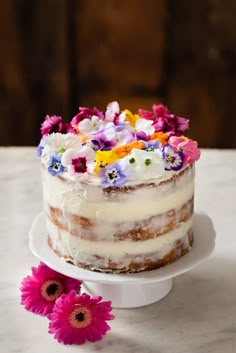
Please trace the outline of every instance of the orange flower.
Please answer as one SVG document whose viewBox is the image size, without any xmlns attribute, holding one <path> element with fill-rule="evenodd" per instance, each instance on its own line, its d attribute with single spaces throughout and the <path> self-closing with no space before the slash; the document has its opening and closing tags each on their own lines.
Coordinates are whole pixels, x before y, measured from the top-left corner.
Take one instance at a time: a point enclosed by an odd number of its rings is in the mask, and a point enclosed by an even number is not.
<svg viewBox="0 0 236 353">
<path fill-rule="evenodd" d="M 134 141 L 134 142 L 115 148 L 114 150 L 119 157 L 119 158 L 123 158 L 124 157 L 130 153 L 132 149 L 136 148 L 137 149 L 143 149 L 144 147 L 144 143 L 141 141 Z"/>
<path fill-rule="evenodd" d="M 154 140 L 158 140 L 162 145 L 165 145 L 167 143 L 168 139 L 168 135 L 166 133 L 160 132 L 157 132 L 153 133 L 150 137 L 150 141 Z"/>
</svg>

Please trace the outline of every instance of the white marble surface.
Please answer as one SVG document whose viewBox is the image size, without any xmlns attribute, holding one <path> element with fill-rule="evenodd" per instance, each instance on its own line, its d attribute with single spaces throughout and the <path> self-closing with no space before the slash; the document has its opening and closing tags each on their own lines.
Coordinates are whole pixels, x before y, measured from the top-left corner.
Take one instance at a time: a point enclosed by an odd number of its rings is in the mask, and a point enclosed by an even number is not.
<svg viewBox="0 0 236 353">
<path fill-rule="evenodd" d="M 71 352 L 154 353 L 236 353 L 236 214 L 235 210 L 236 190 L 236 151 L 203 150 L 201 160 L 197 163 L 196 174 L 196 206 L 205 211 L 213 220 L 216 232 L 216 246 L 213 254 L 204 262 L 190 271 L 175 278 L 174 287 L 170 294 L 161 301 L 146 307 L 135 309 L 114 309 L 116 319 L 110 323 L 112 329 L 102 341 L 81 346 L 65 346 L 56 342 L 47 332 L 48 320 L 28 312 L 21 306 L 19 288 L 22 278 L 28 274 L 32 265 L 37 265 L 39 261 L 31 253 L 28 246 L 28 232 L 32 221 L 42 208 L 42 196 L 39 161 L 33 148 L 0 148 L 0 235 L 1 239 L 0 256 L 1 279 L 0 286 L 0 352 L 11 353 Z"/>
</svg>

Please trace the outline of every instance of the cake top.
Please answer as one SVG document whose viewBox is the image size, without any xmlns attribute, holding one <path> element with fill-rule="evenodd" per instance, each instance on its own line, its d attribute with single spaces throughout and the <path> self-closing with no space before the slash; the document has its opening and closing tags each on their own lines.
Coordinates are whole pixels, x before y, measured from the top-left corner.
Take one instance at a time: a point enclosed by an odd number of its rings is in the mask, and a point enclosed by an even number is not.
<svg viewBox="0 0 236 353">
<path fill-rule="evenodd" d="M 135 115 L 126 109 L 122 111 L 117 101 L 108 104 L 104 113 L 96 108 L 79 107 L 79 113 L 73 117 L 70 123 L 64 123 L 61 116 L 47 116 L 41 126 L 42 138 L 38 147 L 37 152 L 48 171 L 52 176 L 58 176 L 62 174 L 79 182 L 89 181 L 99 183 L 104 188 L 111 186 L 121 186 L 130 182 L 140 182 L 146 180 L 161 178 L 169 178 L 172 174 L 177 173 L 186 166 L 195 162 L 200 156 L 197 142 L 190 139 L 183 135 L 184 131 L 189 128 L 189 120 L 171 113 L 163 104 L 154 104 L 151 112 L 140 108 Z"/>
</svg>

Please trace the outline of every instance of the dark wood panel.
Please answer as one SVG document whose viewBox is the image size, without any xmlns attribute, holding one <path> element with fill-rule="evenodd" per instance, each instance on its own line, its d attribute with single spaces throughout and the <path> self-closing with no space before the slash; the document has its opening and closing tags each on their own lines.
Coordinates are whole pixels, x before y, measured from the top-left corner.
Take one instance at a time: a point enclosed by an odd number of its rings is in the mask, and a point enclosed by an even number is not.
<svg viewBox="0 0 236 353">
<path fill-rule="evenodd" d="M 236 3 L 232 0 L 224 2 L 217 0 L 200 0 L 190 5 L 189 1 L 150 0 L 145 3 L 140 0 L 2 0 L 0 15 L 0 116 L 3 127 L 0 131 L 0 145 L 34 145 L 38 143 L 40 124 L 46 114 L 61 114 L 68 122 L 76 112 L 79 105 L 97 106 L 103 109 L 109 101 L 117 99 L 123 108 L 134 110 L 141 106 L 148 109 L 156 102 L 165 102 L 173 112 L 191 118 L 191 129 L 188 135 L 198 140 L 201 147 L 236 147 L 235 129 L 236 125 L 235 112 L 236 60 Z"/>
</svg>

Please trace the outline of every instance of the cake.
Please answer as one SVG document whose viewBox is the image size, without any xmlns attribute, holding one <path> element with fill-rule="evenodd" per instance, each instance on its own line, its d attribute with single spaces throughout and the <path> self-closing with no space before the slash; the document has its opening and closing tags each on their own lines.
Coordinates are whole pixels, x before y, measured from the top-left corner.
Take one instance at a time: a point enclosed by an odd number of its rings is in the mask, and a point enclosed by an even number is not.
<svg viewBox="0 0 236 353">
<path fill-rule="evenodd" d="M 122 273 L 146 271 L 156 269 L 174 262 L 191 250 L 194 238 L 192 226 L 194 207 L 194 166 L 200 155 L 197 142 L 182 135 L 189 125 L 189 120 L 173 114 L 162 104 L 154 104 L 151 111 L 140 109 L 134 114 L 127 109 L 121 110 L 118 102 L 110 102 L 103 112 L 95 108 L 80 107 L 78 114 L 74 116 L 70 123 L 65 123 L 60 116 L 46 116 L 41 126 L 42 138 L 37 149 L 41 162 L 44 202 L 44 212 L 49 246 L 61 259 L 81 268 L 96 271 L 115 273 Z"/>
</svg>

